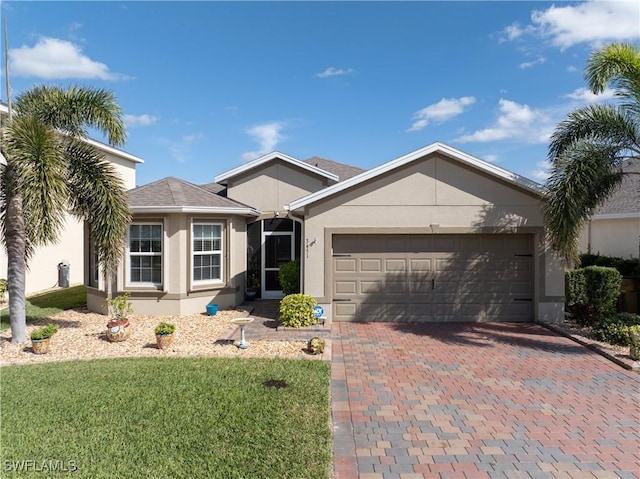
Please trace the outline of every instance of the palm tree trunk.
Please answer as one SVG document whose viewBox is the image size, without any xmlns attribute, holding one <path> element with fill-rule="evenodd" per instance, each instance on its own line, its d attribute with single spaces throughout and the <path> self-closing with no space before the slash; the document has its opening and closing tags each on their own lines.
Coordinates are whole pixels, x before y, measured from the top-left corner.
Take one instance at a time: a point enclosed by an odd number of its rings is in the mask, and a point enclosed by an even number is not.
<svg viewBox="0 0 640 479">
<path fill-rule="evenodd" d="M 7 281 L 8 285 L 10 320 L 12 337 L 11 343 L 21 343 L 27 341 L 26 330 L 25 287 L 26 255 L 26 235 L 22 201 L 22 197 L 16 192 L 11 178 L 7 190 L 8 201 L 7 206 L 6 242 L 7 248 L 8 266 Z M 9 172 L 9 179 L 13 174 Z"/>
</svg>

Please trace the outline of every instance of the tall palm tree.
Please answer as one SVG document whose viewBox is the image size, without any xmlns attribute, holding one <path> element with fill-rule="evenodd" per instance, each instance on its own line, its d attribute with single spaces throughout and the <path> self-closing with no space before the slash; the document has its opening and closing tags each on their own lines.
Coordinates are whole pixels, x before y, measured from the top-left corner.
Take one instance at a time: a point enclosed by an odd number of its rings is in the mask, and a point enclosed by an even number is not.
<svg viewBox="0 0 640 479">
<path fill-rule="evenodd" d="M 585 77 L 591 91 L 596 94 L 602 93 L 608 85 L 614 88 L 618 101 L 613 104 L 591 105 L 577 109 L 558 125 L 551 138 L 548 154 L 552 167 L 546 185 L 548 191 L 543 210 L 551 244 L 567 261 L 574 262 L 578 259 L 580 230 L 583 224 L 623 181 L 625 174 L 622 169 L 623 162 L 631 157 L 640 157 L 640 48 L 629 44 L 611 44 L 591 53 L 585 71 Z"/>
<path fill-rule="evenodd" d="M 122 145 L 127 137 L 121 111 L 110 91 L 80 87 L 67 88 L 38 86 L 18 96 L 14 104 L 15 113 L 11 121 L 5 119 L 2 125 L 2 142 L 0 148 L 5 164 L 0 163 L 0 227 L 8 258 L 8 289 L 12 342 L 26 342 L 25 291 L 25 272 L 28 260 L 34 248 L 57 242 L 67 213 L 84 220 L 95 244 L 99 262 L 107 272 L 114 268 L 122 251 L 122 240 L 130 217 L 124 185 L 120 177 L 100 151 L 86 141 L 88 128 L 93 128 L 104 134 L 111 145 Z"/>
</svg>

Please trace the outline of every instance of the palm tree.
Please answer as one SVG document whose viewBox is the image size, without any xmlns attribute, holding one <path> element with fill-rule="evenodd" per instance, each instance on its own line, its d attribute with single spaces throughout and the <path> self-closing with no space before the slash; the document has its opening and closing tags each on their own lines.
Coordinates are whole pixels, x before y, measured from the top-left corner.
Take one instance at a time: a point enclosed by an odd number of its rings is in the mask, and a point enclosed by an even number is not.
<svg viewBox="0 0 640 479">
<path fill-rule="evenodd" d="M 93 128 L 105 135 L 111 145 L 122 145 L 127 137 L 121 111 L 110 91 L 80 87 L 68 88 L 37 86 L 19 96 L 14 103 L 15 116 L 2 125 L 2 142 L 0 148 L 5 164 L 0 163 L 0 227 L 8 258 L 8 289 L 12 342 L 26 342 L 25 291 L 25 271 L 29 257 L 35 248 L 57 241 L 67 213 L 84 220 L 96 249 L 99 263 L 108 273 L 114 268 L 122 252 L 122 240 L 130 217 L 124 185 L 120 177 L 98 149 L 87 142 L 87 128 Z"/>
<path fill-rule="evenodd" d="M 608 85 L 613 87 L 618 101 L 614 104 L 591 105 L 577 109 L 558 125 L 551 138 L 548 157 L 552 165 L 549 178 L 546 183 L 547 193 L 543 211 L 551 245 L 556 250 L 569 262 L 576 262 L 578 258 L 580 230 L 584 222 L 592 215 L 594 211 L 623 181 L 625 174 L 622 169 L 623 161 L 640 156 L 640 48 L 627 44 L 611 44 L 591 53 L 585 71 L 585 78 L 593 94 L 602 93 Z"/>
</svg>

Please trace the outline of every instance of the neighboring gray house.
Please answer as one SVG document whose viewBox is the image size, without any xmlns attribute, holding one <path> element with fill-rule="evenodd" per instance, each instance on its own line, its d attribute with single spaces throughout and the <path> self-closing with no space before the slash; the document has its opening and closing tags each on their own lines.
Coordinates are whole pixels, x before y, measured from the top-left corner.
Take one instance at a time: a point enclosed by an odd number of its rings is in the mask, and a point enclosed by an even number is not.
<svg viewBox="0 0 640 479">
<path fill-rule="evenodd" d="M 117 275 L 116 291 L 129 291 L 136 311 L 145 314 L 184 314 L 203 311 L 210 301 L 224 308 L 239 305 L 244 299 L 247 276 L 259 278 L 261 298 L 281 298 L 277 267 L 293 259 L 300 258 L 302 291 L 315 297 L 334 320 L 437 321 L 530 321 L 536 319 L 557 320 L 563 316 L 564 296 L 563 266 L 546 246 L 541 210 L 541 185 L 441 143 L 435 143 L 367 171 L 320 158 L 303 161 L 275 151 L 215 177 L 215 183 L 198 186 L 171 177 L 129 191 L 133 219 L 126 242 L 125 258 Z M 88 293 L 90 309 L 100 309 L 104 301 L 104 288 L 95 283 Z"/>
<path fill-rule="evenodd" d="M 632 158 L 624 162 L 622 166 L 623 171 L 629 172 L 620 187 L 600 206 L 592 217 L 584 226 L 581 237 L 581 252 L 586 252 L 624 258 L 640 258 L 640 158 Z"/>
</svg>

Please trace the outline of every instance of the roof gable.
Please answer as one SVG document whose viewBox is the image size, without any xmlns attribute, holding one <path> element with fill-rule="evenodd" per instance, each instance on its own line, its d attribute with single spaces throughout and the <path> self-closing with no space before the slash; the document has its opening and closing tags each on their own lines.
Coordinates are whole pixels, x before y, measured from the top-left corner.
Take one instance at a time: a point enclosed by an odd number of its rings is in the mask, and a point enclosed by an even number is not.
<svg viewBox="0 0 640 479">
<path fill-rule="evenodd" d="M 128 199 L 130 208 L 134 212 L 201 212 L 235 214 L 256 216 L 260 213 L 253 208 L 233 200 L 215 194 L 203 188 L 180 179 L 169 177 L 128 191 Z"/>
<path fill-rule="evenodd" d="M 296 210 L 377 177 L 434 153 L 439 153 L 462 164 L 467 165 L 498 178 L 538 196 L 542 195 L 543 187 L 534 181 L 467 154 L 459 150 L 442 143 L 437 142 L 390 161 L 370 170 L 366 171 L 334 185 L 296 200 L 284 207 L 290 210 Z"/>
<path fill-rule="evenodd" d="M 338 182 L 338 176 L 323 169 L 289 156 L 277 151 L 275 151 L 253 160 L 238 167 L 222 173 L 215 177 L 214 182 L 226 185 L 229 179 L 240 175 L 274 161 L 279 160 L 319 176 L 324 177 L 331 181 Z"/>
<path fill-rule="evenodd" d="M 304 162 L 323 169 L 338 176 L 338 181 L 343 181 L 363 172 L 367 170 L 361 168 L 314 156 L 314 157 L 304 160 Z"/>
</svg>

